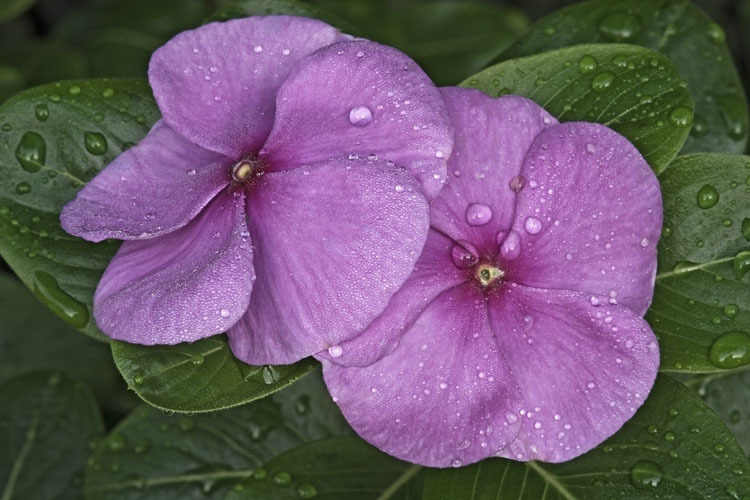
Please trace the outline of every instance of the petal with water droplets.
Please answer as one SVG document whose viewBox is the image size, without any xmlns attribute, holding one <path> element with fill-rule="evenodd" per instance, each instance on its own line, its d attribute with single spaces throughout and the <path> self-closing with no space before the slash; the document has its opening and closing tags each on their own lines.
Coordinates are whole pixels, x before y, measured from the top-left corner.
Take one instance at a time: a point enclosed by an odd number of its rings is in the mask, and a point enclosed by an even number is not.
<svg viewBox="0 0 750 500">
<path fill-rule="evenodd" d="M 426 240 L 428 229 L 428 205 L 418 182 L 407 172 L 379 161 L 338 159 L 324 162 L 300 169 L 268 173 L 260 178 L 248 197 L 249 226 L 255 248 L 257 278 L 247 315 L 229 331 L 230 344 L 237 357 L 251 364 L 287 364 L 340 344 L 347 351 L 342 342 L 357 335 L 378 315 L 410 274 Z"/>
<path fill-rule="evenodd" d="M 443 101 L 438 90 L 420 68 L 409 57 L 395 49 L 367 41 L 354 41 L 335 44 L 317 51 L 297 65 L 279 91 L 275 123 L 265 148 L 266 159 L 273 169 L 290 169 L 315 161 L 325 160 L 333 156 L 356 155 L 361 158 L 376 157 L 406 168 L 422 182 L 424 191 L 429 199 L 436 195 L 445 180 L 446 162 L 452 148 L 452 130 Z"/>
<path fill-rule="evenodd" d="M 478 308 L 473 302 L 482 296 L 467 283 L 447 290 L 429 304 L 416 321 L 405 331 L 397 349 L 368 367 L 345 367 L 324 361 L 324 377 L 331 394 L 337 401 L 348 422 L 361 437 L 382 450 L 400 459 L 432 467 L 445 467 L 469 464 L 493 455 L 507 446 L 515 437 L 521 424 L 519 412 L 522 407 L 520 394 L 503 354 L 493 338 L 483 300 Z"/>
<path fill-rule="evenodd" d="M 165 235 L 146 240 L 124 242 L 106 270 L 98 286 L 94 299 L 94 314 L 98 327 L 112 338 L 138 344 L 172 344 L 193 341 L 225 331 L 243 315 L 247 307 L 254 279 L 252 246 L 246 231 L 244 197 L 221 193 L 194 219 L 184 227 Z"/>
<path fill-rule="evenodd" d="M 466 240 L 480 248 L 496 247 L 497 231 L 507 231 L 511 223 L 515 194 L 520 181 L 513 182 L 514 177 L 518 176 L 525 156 L 534 139 L 545 127 L 557 122 L 553 117 L 532 101 L 518 96 L 507 96 L 495 99 L 475 90 L 456 88 L 442 88 L 441 92 L 445 99 L 456 130 L 456 138 L 454 152 L 448 163 L 448 182 L 431 207 L 432 226 L 456 240 Z"/>
<path fill-rule="evenodd" d="M 499 349 L 505 356 L 523 395 L 524 418 L 520 433 L 502 456 L 517 460 L 567 461 L 586 452 L 613 434 L 629 419 L 645 400 L 653 385 L 659 365 L 659 351 L 655 336 L 647 323 L 627 308 L 617 305 L 592 306 L 588 295 L 564 290 L 543 290 L 511 285 L 488 303 L 490 322 Z M 606 296 L 599 299 L 606 303 Z"/>
<path fill-rule="evenodd" d="M 537 185 L 536 189 L 524 189 L 518 194 L 513 228 L 521 237 L 521 254 L 513 263 L 513 279 L 519 283 L 535 287 L 573 290 L 591 294 L 609 296 L 604 302 L 625 304 L 639 314 L 644 314 L 652 298 L 656 268 L 656 247 L 662 226 L 662 208 L 659 184 L 652 170 L 634 146 L 619 134 L 602 125 L 587 123 L 566 123 L 549 128 L 541 133 L 529 151 L 522 171 L 527 180 Z"/>
<path fill-rule="evenodd" d="M 241 18 L 220 23 L 212 23 L 178 34 L 153 54 L 149 68 L 149 78 L 158 106 L 165 119 L 178 133 L 207 149 L 224 154 L 236 160 L 248 153 L 257 153 L 272 127 L 277 91 L 297 61 L 321 47 L 350 38 L 341 34 L 334 28 L 316 20 L 287 16 Z"/>
<path fill-rule="evenodd" d="M 71 234 L 96 242 L 111 238 L 128 240 L 149 238 L 168 233 L 185 225 L 221 190 L 229 184 L 227 169 L 230 160 L 222 155 L 204 149 L 184 139 L 160 120 L 142 141 L 120 155 L 78 193 L 76 197 L 62 209 L 61 222 L 64 229 Z"/>
</svg>

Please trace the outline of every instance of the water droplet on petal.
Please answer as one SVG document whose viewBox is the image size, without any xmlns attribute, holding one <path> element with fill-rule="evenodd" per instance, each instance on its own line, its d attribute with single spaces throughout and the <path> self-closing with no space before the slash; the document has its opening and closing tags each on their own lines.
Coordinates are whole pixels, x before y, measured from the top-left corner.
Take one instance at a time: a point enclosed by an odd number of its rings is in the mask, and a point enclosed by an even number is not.
<svg viewBox="0 0 750 500">
<path fill-rule="evenodd" d="M 500 253 L 502 257 L 506 260 L 512 260 L 516 258 L 520 255 L 520 236 L 518 232 L 514 231 L 510 231 L 505 239 L 501 245 L 500 249 Z"/>
<path fill-rule="evenodd" d="M 542 224 L 540 220 L 534 217 L 528 217 L 525 221 L 524 226 L 525 230 L 530 234 L 534 235 L 539 233 L 542 228 Z"/>
<path fill-rule="evenodd" d="M 260 45 L 258 45 L 254 47 L 253 50 L 255 53 L 261 53 L 263 51 L 263 47 Z"/>
<path fill-rule="evenodd" d="M 648 238 L 645 238 L 645 237 L 640 240 L 640 246 L 644 248 L 648 247 L 649 243 L 649 242 Z"/>
<path fill-rule="evenodd" d="M 451 467 L 456 468 L 461 467 L 463 464 L 462 460 L 457 458 L 455 458 L 450 462 Z"/>
<path fill-rule="evenodd" d="M 592 154 L 593 154 L 596 152 L 596 148 L 593 144 L 589 143 L 587 144 L 586 145 L 586 149 L 587 153 Z"/>
<path fill-rule="evenodd" d="M 511 179 L 511 180 L 509 184 L 511 190 L 517 193 L 521 191 L 523 188 L 525 184 L 525 178 L 522 176 L 516 176 Z"/>
<path fill-rule="evenodd" d="M 453 246 L 451 254 L 454 264 L 458 267 L 464 269 L 470 268 L 478 263 L 479 259 L 479 255 L 477 249 L 471 244 L 464 241 L 460 241 Z"/>
<path fill-rule="evenodd" d="M 222 318 L 228 318 L 230 315 L 230 311 L 227 309 L 221 309 L 219 313 Z"/>
<path fill-rule="evenodd" d="M 357 106 L 352 108 L 349 113 L 349 120 L 352 125 L 359 127 L 363 127 L 371 123 L 372 119 L 372 113 L 370 109 L 366 106 Z"/>
<path fill-rule="evenodd" d="M 342 347 L 337 345 L 333 345 L 328 348 L 328 352 L 331 357 L 336 358 L 340 357 L 343 353 L 343 349 Z"/>
<path fill-rule="evenodd" d="M 465 215 L 467 223 L 473 226 L 480 226 L 489 222 L 493 215 L 492 209 L 487 205 L 479 203 L 473 203 L 468 205 Z"/>
</svg>

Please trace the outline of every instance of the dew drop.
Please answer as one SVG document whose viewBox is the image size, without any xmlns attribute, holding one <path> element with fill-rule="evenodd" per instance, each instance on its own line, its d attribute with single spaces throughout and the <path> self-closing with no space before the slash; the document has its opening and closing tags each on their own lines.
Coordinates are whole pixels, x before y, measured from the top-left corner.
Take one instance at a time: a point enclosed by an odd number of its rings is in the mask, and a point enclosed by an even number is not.
<svg viewBox="0 0 750 500">
<path fill-rule="evenodd" d="M 731 303 L 724 306 L 723 311 L 726 317 L 733 319 L 736 317 L 739 312 L 739 307 L 735 304 L 731 304 Z"/>
<path fill-rule="evenodd" d="M 301 483 L 297 488 L 297 495 L 301 498 L 309 499 L 310 498 L 314 498 L 317 494 L 316 488 L 312 485 L 308 483 Z"/>
<path fill-rule="evenodd" d="M 94 132 L 86 131 L 84 134 L 84 144 L 86 149 L 90 154 L 95 155 L 101 155 L 107 152 L 108 146 L 106 138 L 102 134 L 98 132 Z"/>
<path fill-rule="evenodd" d="M 337 345 L 333 345 L 328 348 L 328 354 L 333 358 L 339 358 L 343 353 L 343 349 L 342 347 Z"/>
<path fill-rule="evenodd" d="M 205 357 L 201 354 L 196 354 L 190 358 L 190 363 L 195 366 L 200 366 L 204 363 L 205 359 Z"/>
<path fill-rule="evenodd" d="M 467 269 L 477 264 L 479 260 L 479 255 L 477 249 L 471 244 L 464 241 L 460 241 L 453 246 L 451 254 L 454 263 L 458 268 Z"/>
<path fill-rule="evenodd" d="M 29 183 L 27 182 L 21 182 L 17 184 L 15 189 L 18 194 L 23 195 L 27 194 L 31 192 L 31 187 Z"/>
<path fill-rule="evenodd" d="M 467 223 L 473 226 L 479 226 L 487 224 L 493 216 L 492 209 L 487 205 L 479 203 L 473 203 L 468 205 L 465 215 Z"/>
<path fill-rule="evenodd" d="M 586 152 L 589 154 L 593 154 L 596 152 L 596 148 L 593 144 L 589 143 L 587 144 L 586 145 Z"/>
<path fill-rule="evenodd" d="M 261 53 L 263 51 L 263 47 L 260 45 L 258 45 L 254 47 L 253 50 L 255 53 Z"/>
<path fill-rule="evenodd" d="M 708 357 L 711 364 L 719 368 L 730 369 L 746 365 L 750 363 L 750 337 L 747 333 L 739 331 L 734 331 L 723 334 L 714 340 L 710 348 Z"/>
<path fill-rule="evenodd" d="M 592 90 L 598 93 L 602 93 L 606 91 L 611 85 L 614 80 L 614 75 L 610 72 L 604 72 L 597 75 L 594 78 L 591 85 Z"/>
<path fill-rule="evenodd" d="M 706 119 L 698 115 L 693 115 L 693 125 L 691 129 L 690 134 L 695 137 L 700 137 L 704 136 L 708 133 L 709 129 L 708 123 Z"/>
<path fill-rule="evenodd" d="M 36 296 L 52 310 L 58 316 L 77 328 L 83 328 L 89 322 L 89 312 L 85 305 L 80 302 L 61 289 L 56 279 L 51 275 L 42 271 L 38 271 L 34 273 L 34 279 L 33 290 Z"/>
<path fill-rule="evenodd" d="M 37 172 L 44 166 L 46 159 L 46 143 L 40 134 L 32 131 L 28 131 L 23 134 L 15 151 L 15 157 L 23 169 L 31 174 Z"/>
<path fill-rule="evenodd" d="M 624 12 L 616 12 L 606 16 L 600 20 L 598 26 L 599 30 L 604 36 L 613 41 L 618 42 L 629 40 L 636 36 L 640 29 L 641 24 L 640 20 L 635 14 Z"/>
<path fill-rule="evenodd" d="M 733 267 L 738 278 L 738 279 L 742 279 L 747 272 L 750 271 L 750 251 L 746 250 L 738 253 L 733 260 Z"/>
<path fill-rule="evenodd" d="M 693 114 L 692 110 L 684 106 L 680 106 L 673 109 L 670 114 L 670 121 L 676 126 L 680 128 L 687 128 L 691 126 L 693 121 Z"/>
<path fill-rule="evenodd" d="M 542 224 L 540 220 L 534 217 L 528 217 L 525 221 L 524 226 L 525 230 L 530 234 L 534 235 L 539 233 L 542 228 Z"/>
<path fill-rule="evenodd" d="M 370 109 L 366 106 L 357 106 L 352 108 L 349 113 L 349 120 L 352 125 L 359 127 L 363 127 L 370 124 L 372 121 L 372 113 Z"/>
<path fill-rule="evenodd" d="M 525 178 L 522 176 L 516 176 L 511 179 L 511 180 L 509 184 L 511 190 L 516 193 L 520 192 L 523 188 L 525 184 Z"/>
<path fill-rule="evenodd" d="M 697 197 L 697 204 L 699 208 L 704 209 L 708 209 L 714 206 L 718 203 L 719 199 L 719 194 L 715 187 L 706 183 L 698 192 Z"/>
<path fill-rule="evenodd" d="M 273 478 L 273 480 L 276 484 L 281 485 L 287 485 L 291 483 L 292 479 L 291 475 L 287 472 L 278 472 Z"/>
<path fill-rule="evenodd" d="M 744 237 L 747 241 L 750 241 L 750 218 L 744 218 L 742 222 L 741 229 L 741 231 Z"/>
<path fill-rule="evenodd" d="M 645 238 L 645 237 L 640 240 L 640 246 L 644 248 L 648 247 L 649 243 L 649 242 L 648 238 Z"/>
<path fill-rule="evenodd" d="M 44 122 L 49 118 L 49 110 L 47 104 L 39 104 L 34 107 L 35 112 L 35 116 L 37 120 Z"/>
<path fill-rule="evenodd" d="M 597 66 L 597 61 L 593 56 L 589 55 L 584 55 L 580 60 L 578 66 L 579 70 L 581 74 L 587 74 L 592 72 L 596 70 Z"/>
<path fill-rule="evenodd" d="M 630 475 L 631 482 L 636 488 L 643 489 L 649 489 L 656 488 L 659 484 L 662 478 L 663 472 L 661 467 L 657 464 L 653 462 L 645 460 L 640 460 L 631 468 Z"/>
<path fill-rule="evenodd" d="M 711 40 L 716 43 L 723 43 L 725 40 L 725 34 L 721 26 L 716 23 L 712 22 L 708 24 L 706 33 Z"/>
<path fill-rule="evenodd" d="M 220 316 L 223 318 L 227 318 L 230 316 L 230 312 L 228 309 L 222 308 L 219 312 Z"/>
<path fill-rule="evenodd" d="M 454 468 L 458 468 L 462 466 L 463 464 L 462 460 L 458 458 L 455 458 L 451 461 L 450 466 Z"/>
<path fill-rule="evenodd" d="M 501 245 L 500 249 L 500 253 L 503 258 L 510 261 L 516 258 L 520 255 L 520 236 L 518 232 L 511 230 L 508 234 Z"/>
</svg>

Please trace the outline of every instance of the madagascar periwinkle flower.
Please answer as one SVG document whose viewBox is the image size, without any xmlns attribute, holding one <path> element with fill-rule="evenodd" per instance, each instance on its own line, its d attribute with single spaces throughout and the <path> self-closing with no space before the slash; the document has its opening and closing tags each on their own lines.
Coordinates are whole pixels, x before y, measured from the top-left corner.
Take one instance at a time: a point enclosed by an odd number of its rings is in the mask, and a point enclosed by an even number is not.
<svg viewBox="0 0 750 500">
<path fill-rule="evenodd" d="M 94 296 L 94 316 L 101 330 L 113 338 L 140 344 L 171 344 L 190 341 L 227 331 L 234 354 L 248 363 L 289 363 L 336 345 L 359 332 L 377 316 L 410 273 L 428 234 L 428 202 L 441 189 L 453 140 L 449 117 L 439 91 L 411 59 L 397 50 L 367 41 L 355 40 L 316 20 L 274 15 L 214 23 L 178 35 L 152 55 L 148 77 L 162 117 L 142 141 L 116 158 L 64 208 L 61 218 L 66 231 L 94 242 L 109 238 L 126 240 L 104 273 Z"/>
<path fill-rule="evenodd" d="M 400 459 L 435 467 L 459 466 L 495 456 L 521 460 L 566 461 L 589 450 L 619 429 L 645 400 L 655 380 L 660 356 L 655 336 L 642 317 L 652 299 L 656 266 L 656 245 L 663 220 L 658 180 L 634 146 L 610 128 L 592 123 L 560 123 L 530 100 L 514 96 L 493 99 L 474 90 L 449 88 L 442 91 L 455 127 L 455 148 L 448 165 L 449 181 L 431 205 L 431 227 L 425 248 L 410 277 L 378 318 L 359 336 L 322 355 L 326 385 L 359 436 Z"/>
</svg>

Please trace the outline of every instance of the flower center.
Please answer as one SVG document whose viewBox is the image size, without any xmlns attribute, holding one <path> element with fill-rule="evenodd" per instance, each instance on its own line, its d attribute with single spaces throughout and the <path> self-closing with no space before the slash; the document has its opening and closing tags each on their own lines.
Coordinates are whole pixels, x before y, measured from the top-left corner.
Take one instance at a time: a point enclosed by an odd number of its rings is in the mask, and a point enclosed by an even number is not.
<svg viewBox="0 0 750 500">
<path fill-rule="evenodd" d="M 476 267 L 476 278 L 483 287 L 486 288 L 496 282 L 500 281 L 505 274 L 501 269 L 493 265 L 487 264 L 482 264 Z"/>
<path fill-rule="evenodd" d="M 253 178 L 262 174 L 263 164 L 261 160 L 254 156 L 248 156 L 237 162 L 231 167 L 231 176 L 233 184 L 244 184 Z"/>
</svg>

